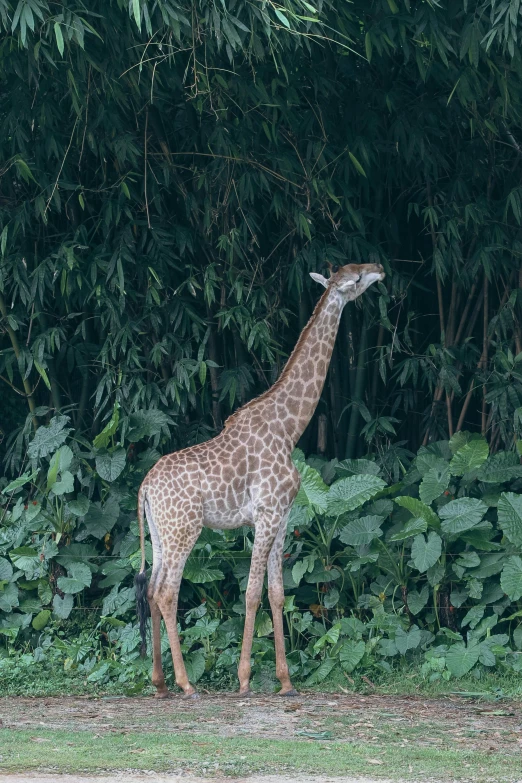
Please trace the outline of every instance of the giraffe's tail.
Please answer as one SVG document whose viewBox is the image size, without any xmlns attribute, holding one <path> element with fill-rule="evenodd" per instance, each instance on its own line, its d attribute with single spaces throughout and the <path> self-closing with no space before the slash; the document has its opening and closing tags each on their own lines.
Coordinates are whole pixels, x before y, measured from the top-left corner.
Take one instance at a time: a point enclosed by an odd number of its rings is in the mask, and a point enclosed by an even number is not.
<svg viewBox="0 0 522 783">
<path fill-rule="evenodd" d="M 145 547 L 144 524 L 145 498 L 145 492 L 142 486 L 138 495 L 138 517 L 140 537 L 141 557 L 142 555 L 140 572 L 135 577 L 136 608 L 139 624 L 139 628 L 141 640 L 140 653 L 142 657 L 146 657 L 147 643 L 147 620 L 149 611 L 149 607 L 147 597 L 147 578 L 145 570 Z"/>
</svg>

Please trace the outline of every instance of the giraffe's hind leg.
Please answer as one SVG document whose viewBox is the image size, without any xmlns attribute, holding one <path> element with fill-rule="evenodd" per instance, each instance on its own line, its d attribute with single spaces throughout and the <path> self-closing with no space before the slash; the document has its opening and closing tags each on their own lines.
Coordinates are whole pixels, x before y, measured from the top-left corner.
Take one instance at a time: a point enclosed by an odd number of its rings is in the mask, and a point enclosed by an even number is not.
<svg viewBox="0 0 522 783">
<path fill-rule="evenodd" d="M 148 502 L 146 501 L 145 510 L 150 533 L 153 551 L 153 568 L 149 583 L 147 596 L 149 602 L 152 630 L 152 653 L 153 661 L 152 682 L 157 690 L 154 698 L 162 699 L 167 698 L 171 695 L 166 686 L 162 664 L 161 639 L 161 612 L 153 597 L 159 574 L 162 569 L 162 550 L 161 541 Z"/>
<path fill-rule="evenodd" d="M 282 611 L 284 604 L 284 591 L 282 566 L 284 542 L 286 533 L 286 515 L 285 515 L 273 543 L 268 559 L 268 595 L 272 613 L 276 659 L 276 675 L 281 684 L 280 696 L 294 696 L 298 694 L 293 687 L 290 679 L 288 666 L 286 658 Z"/>
<path fill-rule="evenodd" d="M 187 559 L 202 529 L 202 522 L 188 516 L 184 522 L 180 522 L 175 525 L 175 536 L 167 548 L 163 546 L 163 563 L 154 586 L 153 601 L 158 606 L 165 623 L 171 648 L 176 684 L 183 690 L 186 697 L 190 697 L 196 695 L 195 689 L 189 681 L 186 671 L 182 655 L 177 627 L 177 611 L 179 591 L 183 570 Z M 159 664 L 158 673 L 161 669 L 161 652 L 159 649 Z M 158 647 L 159 645 L 159 629 L 158 631 Z"/>
</svg>

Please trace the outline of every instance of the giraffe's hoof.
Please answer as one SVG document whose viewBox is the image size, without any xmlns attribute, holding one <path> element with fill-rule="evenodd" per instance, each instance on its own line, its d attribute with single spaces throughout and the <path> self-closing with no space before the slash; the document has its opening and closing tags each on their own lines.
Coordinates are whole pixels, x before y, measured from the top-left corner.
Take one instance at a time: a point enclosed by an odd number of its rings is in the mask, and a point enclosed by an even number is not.
<svg viewBox="0 0 522 783">
<path fill-rule="evenodd" d="M 196 700 L 200 699 L 200 695 L 198 692 L 194 691 L 194 692 L 188 694 L 184 694 L 183 699 L 186 700 Z"/>
<path fill-rule="evenodd" d="M 157 691 L 154 695 L 154 698 L 159 700 L 168 699 L 172 697 L 172 695 L 168 689 L 164 689 L 166 690 L 161 690 Z"/>
<path fill-rule="evenodd" d="M 249 689 L 245 691 L 240 691 L 234 694 L 235 697 L 239 699 L 246 698 L 250 698 L 254 696 L 255 694 Z"/>
<path fill-rule="evenodd" d="M 281 691 L 277 694 L 282 697 L 295 697 L 299 696 L 299 694 L 296 690 L 292 688 L 291 690 L 285 691 Z"/>
</svg>

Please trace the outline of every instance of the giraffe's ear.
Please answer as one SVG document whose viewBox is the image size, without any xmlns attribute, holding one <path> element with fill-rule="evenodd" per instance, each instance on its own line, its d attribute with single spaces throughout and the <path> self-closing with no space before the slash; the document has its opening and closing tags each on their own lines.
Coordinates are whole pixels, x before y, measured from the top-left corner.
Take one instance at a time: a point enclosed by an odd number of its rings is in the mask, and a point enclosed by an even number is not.
<svg viewBox="0 0 522 783">
<path fill-rule="evenodd" d="M 310 275 L 312 279 L 322 285 L 326 288 L 328 287 L 328 280 L 322 275 L 311 271 Z"/>
</svg>

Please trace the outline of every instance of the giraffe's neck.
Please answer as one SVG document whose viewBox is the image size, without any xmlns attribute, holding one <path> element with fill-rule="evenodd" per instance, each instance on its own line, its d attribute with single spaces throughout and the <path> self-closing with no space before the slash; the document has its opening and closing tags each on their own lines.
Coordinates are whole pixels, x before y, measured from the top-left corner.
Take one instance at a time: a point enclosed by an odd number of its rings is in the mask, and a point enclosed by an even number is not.
<svg viewBox="0 0 522 783">
<path fill-rule="evenodd" d="M 272 411 L 279 429 L 282 427 L 293 448 L 312 417 L 321 395 L 331 358 L 343 308 L 345 303 L 338 291 L 327 289 L 319 301 L 307 325 L 303 330 L 293 351 L 278 381 L 262 396 L 268 404 L 266 412 Z"/>
</svg>

